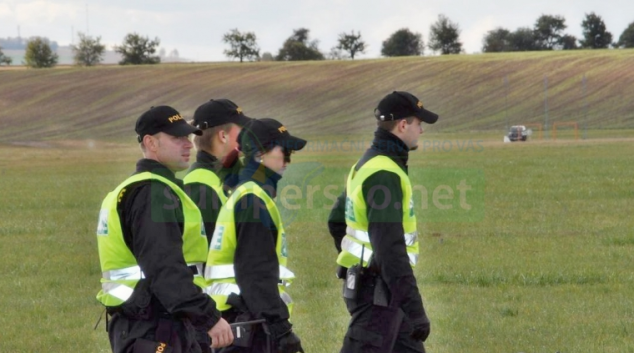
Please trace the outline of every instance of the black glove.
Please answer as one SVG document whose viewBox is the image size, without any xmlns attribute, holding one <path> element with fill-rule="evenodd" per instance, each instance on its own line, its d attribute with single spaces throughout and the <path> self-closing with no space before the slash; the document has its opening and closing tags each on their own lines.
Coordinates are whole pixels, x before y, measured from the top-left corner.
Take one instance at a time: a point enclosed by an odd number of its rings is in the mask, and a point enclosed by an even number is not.
<svg viewBox="0 0 634 353">
<path fill-rule="evenodd" d="M 301 343 L 300 339 L 293 331 L 289 331 L 277 339 L 278 353 L 304 353 Z"/>
<path fill-rule="evenodd" d="M 248 308 L 243 298 L 239 295 L 235 293 L 230 293 L 226 301 L 227 304 L 233 306 L 234 310 L 240 313 L 246 313 L 248 312 Z M 251 321 L 251 318 L 247 319 Z"/>
<path fill-rule="evenodd" d="M 410 337 L 416 340 L 419 340 L 423 342 L 427 339 L 430 333 L 430 322 L 428 318 L 424 316 L 424 318 L 410 321 L 410 325 L 412 326 L 412 332 L 410 333 Z"/>
</svg>

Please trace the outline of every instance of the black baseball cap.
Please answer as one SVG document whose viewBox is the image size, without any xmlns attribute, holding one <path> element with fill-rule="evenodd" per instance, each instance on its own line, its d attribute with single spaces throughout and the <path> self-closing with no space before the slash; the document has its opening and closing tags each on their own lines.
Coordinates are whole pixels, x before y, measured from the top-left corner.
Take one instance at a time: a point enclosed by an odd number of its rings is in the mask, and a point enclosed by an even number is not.
<svg viewBox="0 0 634 353">
<path fill-rule="evenodd" d="M 227 99 L 211 99 L 211 100 L 199 106 L 194 113 L 193 123 L 192 124 L 202 130 L 213 127 L 229 123 L 233 123 L 242 127 L 243 126 L 252 119 L 244 115 L 241 108 L 233 102 Z"/>
<path fill-rule="evenodd" d="M 434 124 L 438 119 L 438 115 L 430 111 L 425 109 L 419 99 L 410 93 L 402 91 L 394 91 L 387 95 L 379 102 L 378 107 L 374 110 L 374 114 L 377 119 L 381 121 L 389 121 L 401 119 L 414 116 L 418 118 L 422 121 L 429 124 Z"/>
<path fill-rule="evenodd" d="M 241 151 L 247 155 L 253 154 L 256 152 L 264 152 L 277 145 L 287 150 L 294 151 L 298 151 L 305 147 L 307 141 L 291 135 L 283 124 L 276 120 L 269 118 L 253 119 L 244 126 L 238 137 L 239 147 Z"/>
<path fill-rule="evenodd" d="M 187 136 L 191 134 L 202 135 L 202 131 L 186 122 L 177 110 L 169 106 L 162 105 L 162 106 L 151 107 L 148 111 L 144 112 L 136 121 L 135 130 L 138 135 L 137 138 L 138 142 L 140 143 L 145 135 L 152 135 L 161 132 L 177 137 Z"/>
</svg>

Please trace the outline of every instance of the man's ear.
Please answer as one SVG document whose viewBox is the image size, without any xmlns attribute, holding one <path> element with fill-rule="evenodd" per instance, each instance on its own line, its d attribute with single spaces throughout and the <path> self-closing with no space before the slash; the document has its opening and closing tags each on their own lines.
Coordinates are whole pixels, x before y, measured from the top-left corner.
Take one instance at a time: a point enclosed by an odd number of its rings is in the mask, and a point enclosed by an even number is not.
<svg viewBox="0 0 634 353">
<path fill-rule="evenodd" d="M 142 142 L 146 149 L 153 152 L 157 150 L 158 144 L 158 139 L 151 135 L 145 135 L 143 138 Z"/>
<path fill-rule="evenodd" d="M 225 144 L 227 143 L 229 138 L 228 133 L 223 130 L 225 129 L 219 129 L 218 134 L 218 136 L 220 140 L 223 144 Z"/>
<path fill-rule="evenodd" d="M 408 125 L 407 120 L 408 119 L 400 119 L 398 122 L 398 128 L 400 132 L 404 132 L 406 129 L 406 125 Z"/>
</svg>

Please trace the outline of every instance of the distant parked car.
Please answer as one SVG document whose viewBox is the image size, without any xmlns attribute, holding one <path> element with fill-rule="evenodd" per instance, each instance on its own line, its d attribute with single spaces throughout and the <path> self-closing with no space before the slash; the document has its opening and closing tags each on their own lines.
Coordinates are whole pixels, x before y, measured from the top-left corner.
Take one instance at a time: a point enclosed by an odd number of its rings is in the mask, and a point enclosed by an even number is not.
<svg viewBox="0 0 634 353">
<path fill-rule="evenodd" d="M 518 125 L 514 126 L 511 126 L 511 127 L 507 135 L 508 140 L 512 142 L 521 141 L 526 141 L 531 131 L 526 129 L 527 128 L 523 125 Z"/>
</svg>

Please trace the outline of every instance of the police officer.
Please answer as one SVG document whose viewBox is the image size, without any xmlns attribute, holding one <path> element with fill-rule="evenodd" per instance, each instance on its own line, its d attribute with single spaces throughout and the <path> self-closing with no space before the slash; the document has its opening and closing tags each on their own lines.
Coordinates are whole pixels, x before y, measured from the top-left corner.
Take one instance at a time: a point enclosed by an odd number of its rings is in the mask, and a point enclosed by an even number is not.
<svg viewBox="0 0 634 353">
<path fill-rule="evenodd" d="M 237 182 L 237 174 L 241 165 L 238 155 L 237 144 L 237 137 L 244 125 L 252 119 L 243 114 L 242 109 L 233 102 L 227 99 L 213 99 L 198 107 L 195 112 L 192 124 L 202 131 L 202 135 L 193 137 L 197 152 L 196 161 L 191 167 L 184 179 L 185 189 L 190 198 L 198 205 L 202 215 L 209 241 L 211 238 L 220 208 L 226 200 L 226 192 L 235 186 Z"/>
<path fill-rule="evenodd" d="M 432 124 L 438 120 L 437 115 L 425 109 L 419 99 L 407 92 L 395 91 L 382 98 L 374 112 L 378 125 L 372 145 L 351 169 L 348 175 L 346 188 L 333 207 L 329 216 L 329 229 L 338 251 L 339 277 L 344 278 L 344 300 L 352 318 L 340 352 L 349 353 L 425 352 L 423 344 L 430 332 L 430 322 L 427 317 L 412 268 L 416 263 L 418 256 L 418 244 L 411 186 L 407 166 L 409 151 L 417 149 L 418 136 L 424 132 L 420 122 Z"/>
<path fill-rule="evenodd" d="M 251 325 L 244 327 L 239 339 L 230 347 L 225 348 L 222 352 L 268 352 L 270 342 L 271 352 L 290 353 L 303 352 L 299 338 L 293 331 L 289 321 L 292 301 L 285 288 L 295 276 L 287 267 L 287 241 L 279 210 L 275 204 L 277 185 L 291 159 L 291 153 L 304 148 L 306 141 L 291 135 L 284 125 L 273 119 L 257 119 L 246 124 L 239 136 L 240 148 L 245 155 L 245 165 L 239 175 L 239 184 L 221 209 L 211 242 L 205 275 L 210 285 L 206 291 L 216 302 L 224 318 L 233 323 L 264 319 L 265 325 Z"/>
<path fill-rule="evenodd" d="M 202 265 L 207 255 L 207 242 L 203 232 L 200 211 L 182 189 L 182 182 L 175 178 L 174 172 L 187 169 L 192 145 L 189 139 L 191 133 L 200 135 L 201 131 L 188 124 L 175 109 L 168 106 L 157 106 L 148 110 L 137 119 L 135 128 L 144 158 L 137 162 L 135 173 L 107 195 L 102 204 L 97 233 L 99 254 L 102 273 L 102 288 L 97 297 L 111 316 L 108 326 L 109 338 L 113 352 L 140 353 L 161 351 L 175 353 L 202 352 L 194 336 L 195 329 L 208 331 L 214 347 L 224 347 L 234 340 L 229 325 L 220 315 L 213 300 L 203 292 Z"/>
</svg>

